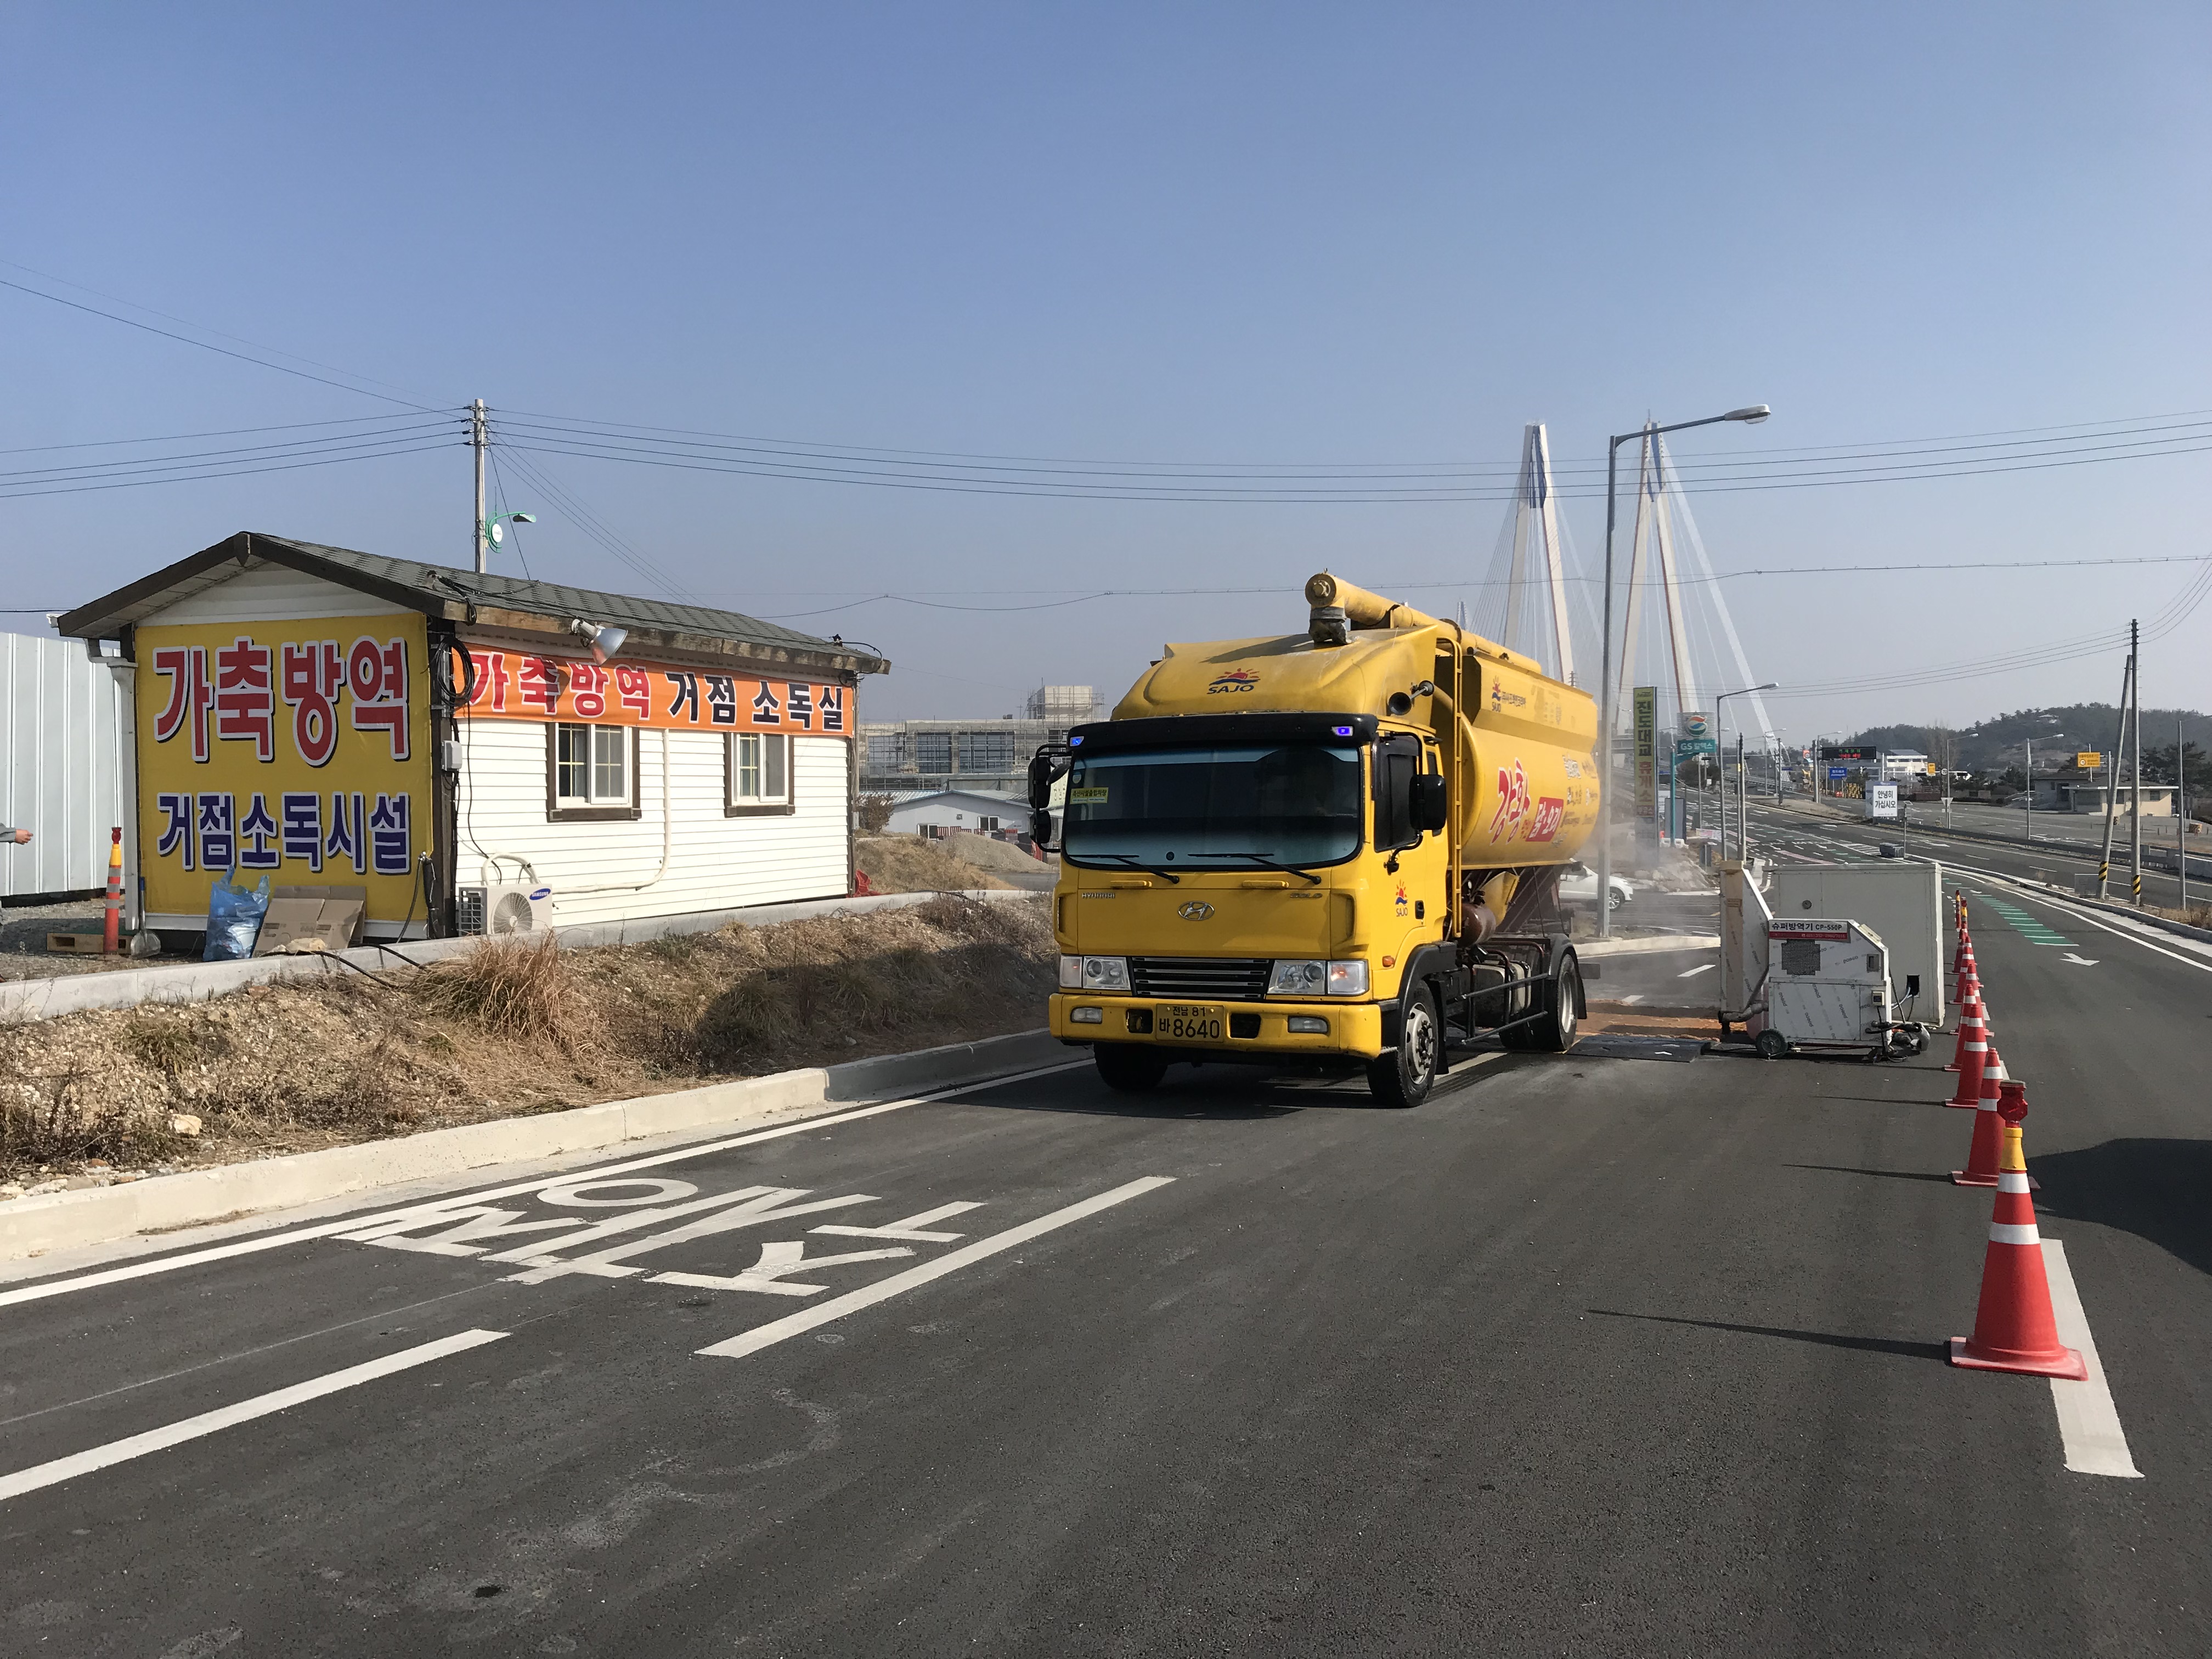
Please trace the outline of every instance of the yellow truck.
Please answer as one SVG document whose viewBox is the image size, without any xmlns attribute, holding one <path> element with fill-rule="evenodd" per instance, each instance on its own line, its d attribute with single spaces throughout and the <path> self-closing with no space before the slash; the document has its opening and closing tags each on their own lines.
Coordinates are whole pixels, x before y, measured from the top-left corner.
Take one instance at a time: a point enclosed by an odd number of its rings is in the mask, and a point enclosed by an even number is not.
<svg viewBox="0 0 2212 1659">
<path fill-rule="evenodd" d="M 1603 805 L 1594 698 L 1498 645 L 1324 573 L 1305 584 L 1310 620 L 1304 634 L 1170 646 L 1111 714 L 1038 750 L 1028 770 L 1034 833 L 1050 847 L 1057 791 L 1062 872 L 1052 900 L 1060 968 L 1049 1027 L 1062 1041 L 1091 1047 L 1103 1079 L 1121 1091 L 1152 1088 L 1176 1060 L 1364 1073 L 1375 1097 L 1391 1106 L 1418 1105 L 1450 1063 L 1450 1047 L 1488 1034 L 1516 1048 L 1565 1049 L 1585 1012 L 1581 966 L 1559 921 L 1557 878 L 1596 828 Z"/>
</svg>

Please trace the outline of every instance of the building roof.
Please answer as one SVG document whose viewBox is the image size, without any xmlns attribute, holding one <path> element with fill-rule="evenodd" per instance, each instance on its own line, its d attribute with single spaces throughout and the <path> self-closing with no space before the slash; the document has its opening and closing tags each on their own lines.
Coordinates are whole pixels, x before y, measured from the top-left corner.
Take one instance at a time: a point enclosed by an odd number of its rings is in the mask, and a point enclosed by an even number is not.
<svg viewBox="0 0 2212 1659">
<path fill-rule="evenodd" d="M 889 662 L 871 653 L 732 611 L 653 600 L 372 554 L 252 532 L 241 532 L 58 617 L 56 627 L 65 636 L 109 638 L 185 598 L 228 580 L 240 569 L 276 564 L 359 591 L 436 619 L 489 629 L 563 635 L 571 618 L 619 626 L 631 634 L 630 653 L 752 657 L 839 669 L 854 675 L 887 672 Z"/>
</svg>

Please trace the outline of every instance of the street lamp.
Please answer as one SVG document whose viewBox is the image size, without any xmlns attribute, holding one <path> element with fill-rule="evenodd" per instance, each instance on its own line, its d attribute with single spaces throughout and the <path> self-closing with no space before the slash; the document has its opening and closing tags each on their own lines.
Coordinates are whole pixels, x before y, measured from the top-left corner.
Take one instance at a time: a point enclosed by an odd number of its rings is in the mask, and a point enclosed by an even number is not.
<svg viewBox="0 0 2212 1659">
<path fill-rule="evenodd" d="M 1764 422 L 1771 414 L 1768 405 L 1759 404 L 1736 409 L 1721 416 L 1662 426 L 1647 425 L 1638 431 L 1611 437 L 1608 442 L 1608 468 L 1601 678 L 1601 726 L 1599 758 L 1602 806 L 1599 827 L 1597 927 L 1599 938 L 1611 937 L 1609 896 L 1612 869 L 1611 828 L 1613 817 L 1613 757 L 1617 704 L 1613 670 L 1613 544 L 1616 515 L 1617 450 L 1621 442 L 1710 424 L 1733 422 L 1748 425 Z"/>
<path fill-rule="evenodd" d="M 1724 703 L 1730 697 L 1744 696 L 1777 688 L 1778 683 L 1769 682 L 1756 686 L 1719 694 L 1715 698 L 1716 724 L 1717 733 L 1724 728 Z M 1721 819 L 1721 857 L 1725 860 L 1728 847 L 1726 822 L 1727 818 L 1728 786 L 1725 769 L 1724 736 L 1717 748 L 1723 758 L 1720 800 Z M 1745 815 L 1745 802 L 1739 794 L 1737 837 L 1740 860 L 1748 860 L 1748 847 Z M 1742 759 L 1739 754 L 1739 782 L 1741 787 Z"/>
</svg>

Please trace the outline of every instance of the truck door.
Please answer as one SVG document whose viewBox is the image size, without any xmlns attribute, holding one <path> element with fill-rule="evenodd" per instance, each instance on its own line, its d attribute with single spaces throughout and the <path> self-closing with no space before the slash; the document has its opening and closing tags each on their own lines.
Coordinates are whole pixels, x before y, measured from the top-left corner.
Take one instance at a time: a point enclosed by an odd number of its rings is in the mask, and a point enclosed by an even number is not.
<svg viewBox="0 0 2212 1659">
<path fill-rule="evenodd" d="M 1433 750 L 1415 736 L 1393 733 L 1379 738 L 1375 747 L 1373 774 L 1375 849 L 1384 859 L 1376 906 L 1384 920 L 1370 934 L 1378 955 L 1373 970 L 1379 996 L 1393 996 L 1398 975 L 1415 947 L 1440 937 L 1447 908 L 1448 858 L 1444 836 L 1423 833 L 1414 827 L 1411 806 L 1413 779 L 1423 772 L 1438 770 Z M 1386 968 L 1382 957 L 1395 959 Z"/>
</svg>

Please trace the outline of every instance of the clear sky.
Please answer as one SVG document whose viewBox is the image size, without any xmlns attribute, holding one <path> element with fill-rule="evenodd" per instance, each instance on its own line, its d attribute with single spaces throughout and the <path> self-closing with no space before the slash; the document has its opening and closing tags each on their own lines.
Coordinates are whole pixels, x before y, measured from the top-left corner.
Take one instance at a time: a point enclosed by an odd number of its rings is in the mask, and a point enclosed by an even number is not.
<svg viewBox="0 0 2212 1659">
<path fill-rule="evenodd" d="M 1524 421 L 1547 421 L 1562 466 L 1601 456 L 1606 434 L 1767 401 L 1771 423 L 1682 434 L 1679 459 L 2210 411 L 2212 14 L 2201 5 L 1802 6 L 74 6 L 12 3 L 0 15 L 0 276 L 148 323 L 392 394 L 380 403 L 0 288 L 0 447 L 11 450 L 459 407 L 858 447 L 1121 462 L 1512 464 Z M 534 463 L 688 594 L 878 645 L 897 667 L 862 693 L 868 716 L 1001 714 L 1042 678 L 1123 689 L 1164 641 L 1297 629 L 1302 577 L 1323 563 L 1370 586 L 1480 580 L 1505 509 L 1493 501 L 1310 505 L 1042 499 L 736 476 L 540 453 Z M 1719 569 L 2212 555 L 2209 453 L 1963 477 L 1698 495 L 1695 510 Z M 0 501 L 1 605 L 65 608 L 244 528 L 441 562 L 468 559 L 468 452 L 445 445 L 339 465 Z M 2172 565 L 1746 578 L 1726 585 L 1755 671 L 1790 689 L 1983 659 L 2155 616 L 2201 568 Z M 2117 654 L 1928 685 L 1777 700 L 1783 735 L 2116 695 Z M 542 513 L 520 546 L 535 574 L 625 592 L 657 592 L 504 466 L 507 505 Z M 2211 602 L 2146 651 L 2146 701 L 2212 707 Z M 1000 615 L 856 599 L 889 591 L 969 607 L 1036 604 L 1109 587 L 1130 596 Z M 145 457 L 128 447 L 0 457 L 3 471 Z M 1583 494 L 1567 507 L 1583 553 L 1601 544 L 1602 503 Z M 298 443 L 323 428 L 221 441 Z"/>
</svg>

